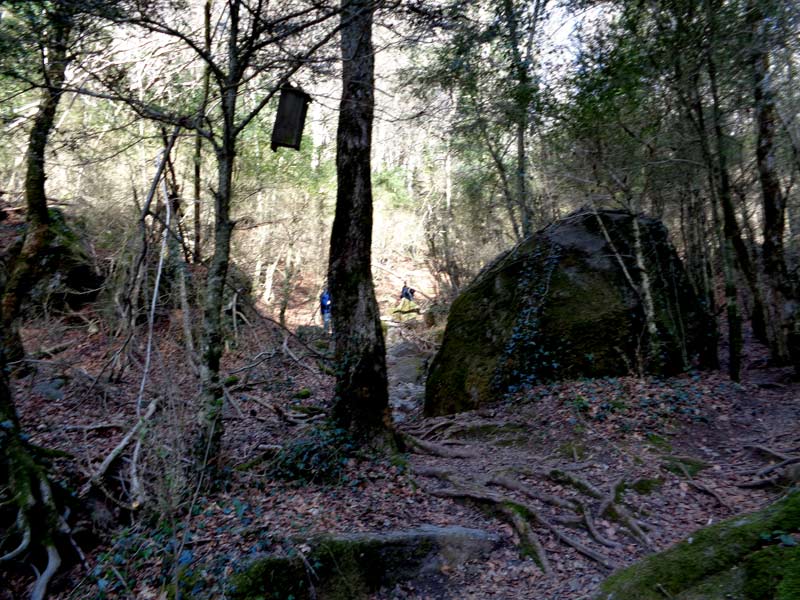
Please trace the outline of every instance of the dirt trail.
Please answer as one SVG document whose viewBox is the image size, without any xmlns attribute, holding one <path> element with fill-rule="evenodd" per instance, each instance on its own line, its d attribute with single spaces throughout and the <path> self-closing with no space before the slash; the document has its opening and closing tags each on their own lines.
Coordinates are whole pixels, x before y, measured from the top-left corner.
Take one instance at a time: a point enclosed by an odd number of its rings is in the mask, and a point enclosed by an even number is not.
<svg viewBox="0 0 800 600">
<path fill-rule="evenodd" d="M 788 380 L 786 370 L 767 368 L 763 350 L 749 346 L 745 381 L 739 386 L 717 372 L 690 374 L 662 381 L 629 377 L 542 386 L 470 413 L 428 419 L 421 416 L 426 348 L 413 329 L 388 328 L 387 336 L 391 402 L 399 429 L 421 441 L 427 451 L 399 459 L 368 456 L 344 459 L 333 483 L 281 481 L 273 477 L 270 449 L 303 440 L 295 459 L 308 463 L 328 442 L 316 429 L 333 394 L 333 381 L 301 344 L 285 353 L 283 332 L 254 315 L 225 359 L 230 402 L 226 403 L 224 463 L 232 466 L 224 487 L 195 498 L 188 517 L 179 481 L 180 428 L 192 423 L 195 382 L 183 359 L 180 318 L 159 324 L 157 362 L 148 379 L 147 397 L 163 400 L 145 440 L 141 465 L 149 512 L 160 511 L 156 527 L 134 515 L 129 527 L 98 547 L 86 548 L 91 577 L 77 564 L 53 583 L 57 598 L 96 598 L 101 580 L 106 598 L 156 597 L 175 577 L 169 566 L 179 560 L 193 598 L 222 598 L 228 577 L 258 554 L 290 551 L 294 540 L 320 532 L 344 533 L 402 531 L 426 525 L 458 525 L 501 534 L 501 545 L 487 557 L 444 572 L 446 595 L 424 590 L 414 581 L 375 594 L 374 598 L 411 598 L 576 600 L 589 597 L 612 566 L 623 566 L 689 535 L 694 529 L 764 505 L 781 494 L 781 487 L 738 487 L 754 479 L 754 472 L 780 459 L 768 452 L 798 453 L 800 446 L 800 386 Z M 59 468 L 85 479 L 135 422 L 135 392 L 141 377 L 142 341 L 130 346 L 128 366 L 120 380 L 95 379 L 116 343 L 100 331 L 87 336 L 82 324 L 53 322 L 26 329 L 28 348 L 49 348 L 66 339 L 73 343 L 52 359 L 37 361 L 37 372 L 16 383 L 20 414 L 33 443 L 69 452 L 73 458 L 59 459 Z M 0 598 L 23 597 L 30 578 L 27 572 L 0 584 Z M 109 490 L 124 502 L 127 497 L 117 478 L 108 478 Z M 105 520 L 117 524 L 123 513 L 111 502 Z M 180 526 L 184 553 L 177 555 L 173 525 Z M 127 459 L 119 467 L 124 482 Z"/>
<path fill-rule="evenodd" d="M 763 467 L 779 461 L 779 454 L 800 451 L 800 385 L 790 382 L 788 370 L 767 368 L 762 349 L 750 347 L 749 368 L 741 385 L 732 383 L 719 373 L 696 373 L 663 381 L 620 378 L 543 386 L 484 409 L 458 415 L 426 419 L 405 394 L 406 378 L 404 362 L 390 360 L 391 395 L 404 411 L 399 427 L 427 443 L 425 448 L 411 458 L 412 479 L 427 493 L 482 512 L 481 527 L 504 534 L 504 544 L 488 558 L 450 572 L 450 598 L 519 598 L 564 600 L 588 598 L 612 568 L 628 565 L 654 551 L 665 549 L 696 529 L 767 504 L 781 493 L 783 485 L 746 487 Z M 421 598 L 412 584 L 375 597 Z M 404 358 L 412 354 L 406 342 L 399 342 Z"/>
</svg>

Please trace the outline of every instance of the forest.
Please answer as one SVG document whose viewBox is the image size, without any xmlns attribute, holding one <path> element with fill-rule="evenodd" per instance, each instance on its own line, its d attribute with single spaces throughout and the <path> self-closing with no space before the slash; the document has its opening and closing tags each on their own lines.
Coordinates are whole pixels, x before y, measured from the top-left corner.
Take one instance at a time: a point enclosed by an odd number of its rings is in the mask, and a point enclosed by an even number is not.
<svg viewBox="0 0 800 600">
<path fill-rule="evenodd" d="M 0 0 L 0 599 L 452 599 L 621 600 L 800 599 L 800 52 L 800 4 L 788 0 Z"/>
</svg>

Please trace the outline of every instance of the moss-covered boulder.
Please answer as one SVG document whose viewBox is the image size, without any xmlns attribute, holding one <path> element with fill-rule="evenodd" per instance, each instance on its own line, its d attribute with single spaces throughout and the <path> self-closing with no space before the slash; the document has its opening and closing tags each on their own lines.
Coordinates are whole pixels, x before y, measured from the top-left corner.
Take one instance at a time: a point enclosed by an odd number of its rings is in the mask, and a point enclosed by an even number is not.
<svg viewBox="0 0 800 600">
<path fill-rule="evenodd" d="M 686 540 L 666 551 L 655 555 L 614 574 L 605 581 L 596 595 L 595 600 L 662 600 L 669 597 L 678 600 L 790 600 L 800 598 L 800 521 L 800 492 L 796 492 L 782 500 L 758 512 L 734 518 L 716 525 L 699 530 Z"/>
<path fill-rule="evenodd" d="M 49 211 L 50 219 L 50 235 L 47 246 L 41 256 L 43 277 L 35 284 L 28 297 L 24 308 L 30 308 L 45 305 L 54 308 L 76 308 L 90 302 L 96 297 L 103 282 L 103 278 L 96 268 L 88 238 L 78 222 L 68 222 L 63 212 L 52 207 Z"/>
<path fill-rule="evenodd" d="M 322 600 L 355 600 L 368 597 L 370 593 L 404 580 L 414 580 L 416 589 L 425 590 L 433 597 L 440 597 L 446 585 L 445 571 L 489 552 L 499 543 L 499 537 L 482 531 L 458 527 L 439 527 L 427 526 L 415 530 L 374 534 L 331 535 L 318 537 L 298 545 L 304 552 L 302 556 L 296 551 L 284 556 L 265 556 L 255 560 L 232 578 L 228 597 L 237 600 L 295 599 L 300 600 L 315 598 Z"/>
<path fill-rule="evenodd" d="M 685 369 L 707 347 L 709 323 L 662 223 L 623 211 L 578 211 L 544 229 L 498 257 L 459 295 L 452 305 L 441 348 L 432 363 L 427 382 L 425 412 L 429 415 L 446 414 L 475 408 L 493 398 L 517 391 L 522 386 L 565 378 L 615 376 L 638 371 L 668 375 Z M 651 296 L 656 335 L 648 335 L 644 286 Z"/>
</svg>

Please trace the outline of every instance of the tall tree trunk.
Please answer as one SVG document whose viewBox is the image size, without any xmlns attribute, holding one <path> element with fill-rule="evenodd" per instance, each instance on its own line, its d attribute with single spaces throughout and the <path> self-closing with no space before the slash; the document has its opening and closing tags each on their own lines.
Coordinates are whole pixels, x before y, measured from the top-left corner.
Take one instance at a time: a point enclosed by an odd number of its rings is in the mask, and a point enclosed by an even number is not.
<svg viewBox="0 0 800 600">
<path fill-rule="evenodd" d="M 27 227 L 21 250 L 13 261 L 0 305 L 0 341 L 5 347 L 7 361 L 15 361 L 24 357 L 24 351 L 19 331 L 19 315 L 23 300 L 38 279 L 43 275 L 40 255 L 50 242 L 49 214 L 45 190 L 46 175 L 45 166 L 45 154 L 49 137 L 54 125 L 56 112 L 63 92 L 66 68 L 70 60 L 68 46 L 72 28 L 72 17 L 63 11 L 57 11 L 51 20 L 51 30 L 52 36 L 46 49 L 47 63 L 43 70 L 44 81 L 39 106 L 32 125 L 26 156 L 25 194 Z"/>
<path fill-rule="evenodd" d="M 203 311 L 203 328 L 200 371 L 201 389 L 198 419 L 199 428 L 194 447 L 195 457 L 202 468 L 213 474 L 218 465 L 223 431 L 222 417 L 224 398 L 224 392 L 219 373 L 224 344 L 222 324 L 223 301 L 230 256 L 230 245 L 234 224 L 230 217 L 233 173 L 236 150 L 237 129 L 235 124 L 238 90 L 242 75 L 238 59 L 239 14 L 240 2 L 233 0 L 229 4 L 228 59 L 228 74 L 224 81 L 220 81 L 221 97 L 220 107 L 222 122 L 221 138 L 216 148 L 216 156 L 218 175 L 217 188 L 214 194 L 215 204 L 215 223 L 214 252 L 209 265 Z"/>
<path fill-rule="evenodd" d="M 337 203 L 331 238 L 329 266 L 329 288 L 333 299 L 332 310 L 337 378 L 332 418 L 341 426 L 349 430 L 361 441 L 373 439 L 389 427 L 388 397 L 384 339 L 371 275 L 372 197 L 370 170 L 370 158 L 374 104 L 374 56 L 371 36 L 374 5 L 370 0 L 342 0 L 341 41 L 343 68 L 343 86 L 337 136 Z"/>
<path fill-rule="evenodd" d="M 715 34 L 716 30 L 715 15 L 716 9 L 713 5 L 713 0 L 705 0 L 710 38 L 705 49 L 705 55 L 712 102 L 712 123 L 714 134 L 718 195 L 722 212 L 724 234 L 734 252 L 736 260 L 747 283 L 753 298 L 752 325 L 754 336 L 766 342 L 766 321 L 763 297 L 756 270 L 745 243 L 737 220 L 730 181 L 724 138 L 722 111 L 719 97 L 716 62 L 714 56 Z"/>
<path fill-rule="evenodd" d="M 710 205 L 714 231 L 719 244 L 719 257 L 722 265 L 725 284 L 726 313 L 729 335 L 729 376 L 736 381 L 740 376 L 742 328 L 742 321 L 738 303 L 738 294 L 736 284 L 736 263 L 733 257 L 733 248 L 719 218 L 720 192 L 719 165 L 713 154 L 708 137 L 708 128 L 706 123 L 705 110 L 700 90 L 700 64 L 687 77 L 687 85 L 686 94 L 680 94 L 687 111 L 687 117 L 696 129 L 701 153 L 706 166 L 709 193 L 711 200 Z M 709 298 L 707 315 L 709 319 L 715 319 L 712 284 Z M 676 72 L 679 81 L 683 79 L 683 71 L 680 61 L 676 60 L 675 64 Z M 709 355 L 711 347 L 716 348 L 716 330 L 709 349 Z M 710 357 L 714 359 L 709 365 L 717 362 L 716 357 Z"/>
<path fill-rule="evenodd" d="M 791 330 L 794 316 L 793 303 L 796 293 L 791 284 L 784 255 L 784 241 L 786 202 L 775 166 L 775 144 L 776 124 L 778 119 L 775 99 L 770 80 L 770 66 L 766 28 L 767 22 L 760 3 L 752 0 L 747 5 L 752 28 L 751 61 L 753 73 L 753 87 L 757 141 L 756 156 L 762 195 L 763 217 L 763 236 L 762 255 L 767 284 L 771 293 L 770 309 L 774 330 L 770 345 L 773 358 L 783 363 L 789 359 L 788 337 Z"/>
<path fill-rule="evenodd" d="M 6 507 L 0 525 L 0 544 L 5 546 L 13 540 L 16 544 L 11 551 L 3 554 L 0 563 L 13 560 L 31 560 L 32 550 L 45 547 L 47 559 L 46 567 L 39 573 L 30 598 L 43 599 L 46 595 L 49 582 L 61 563 L 61 557 L 55 545 L 61 534 L 70 530 L 56 505 L 47 473 L 22 432 L 8 376 L 9 358 L 16 360 L 15 353 L 22 353 L 22 348 L 16 324 L 22 297 L 41 274 L 40 253 L 49 240 L 46 198 L 44 194 L 44 150 L 48 133 L 52 125 L 60 93 L 53 98 L 53 94 L 63 83 L 63 68 L 61 68 L 62 80 L 50 79 L 58 87 L 47 89 L 34 126 L 36 142 L 30 144 L 28 156 L 29 166 L 28 172 L 38 173 L 38 177 L 26 178 L 26 200 L 43 202 L 44 215 L 29 217 L 29 226 L 22 249 L 8 278 L 0 270 L 0 292 L 3 330 L 0 342 L 0 505 Z M 33 195 L 27 195 L 27 184 L 35 184 Z M 13 513 L 13 526 L 4 519 Z M 13 345 L 14 339 L 20 343 L 17 347 Z M 49 126 L 45 127 L 49 115 Z"/>
<path fill-rule="evenodd" d="M 223 390 L 219 375 L 220 363 L 224 345 L 222 325 L 222 313 L 225 283 L 229 264 L 230 244 L 233 227 L 229 212 L 234 157 L 232 153 L 222 150 L 217 154 L 218 170 L 218 188 L 215 194 L 215 227 L 214 252 L 209 266 L 203 315 L 203 329 L 200 372 L 202 389 L 199 420 L 200 430 L 195 449 L 196 457 L 203 462 L 213 466 L 218 458 L 223 430 L 222 425 Z"/>
</svg>

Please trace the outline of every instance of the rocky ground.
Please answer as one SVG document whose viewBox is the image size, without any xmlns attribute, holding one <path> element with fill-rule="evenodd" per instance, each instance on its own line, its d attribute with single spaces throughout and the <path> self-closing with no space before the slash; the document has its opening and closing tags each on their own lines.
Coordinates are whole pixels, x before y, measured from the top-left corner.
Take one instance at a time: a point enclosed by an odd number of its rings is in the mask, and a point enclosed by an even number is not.
<svg viewBox="0 0 800 600">
<path fill-rule="evenodd" d="M 436 586 L 413 580 L 375 592 L 374 598 L 486 598 L 576 600 L 589 597 L 608 572 L 670 545 L 706 525 L 769 504 L 791 484 L 792 474 L 767 468 L 800 451 L 798 387 L 785 370 L 769 368 L 762 351 L 751 344 L 744 380 L 737 385 L 718 372 L 692 373 L 666 380 L 629 378 L 577 381 L 538 387 L 466 414 L 428 419 L 421 416 L 424 368 L 432 347 L 420 327 L 390 326 L 387 333 L 392 405 L 397 426 L 414 452 L 394 457 L 345 452 L 326 463 L 320 450 L 336 446 L 336 432 L 318 428 L 332 392 L 332 378 L 325 372 L 325 339 L 296 340 L 270 322 L 250 314 L 226 357 L 227 389 L 224 461 L 232 468 L 213 495 L 188 490 L 180 466 L 184 430 L 192 422 L 193 377 L 182 356 L 180 315 L 164 315 L 155 332 L 159 341 L 142 399 L 138 399 L 146 339 L 135 339 L 124 350 L 89 312 L 26 330 L 27 348 L 38 349 L 35 371 L 16 383 L 20 413 L 33 442 L 70 453 L 56 464 L 80 483 L 86 481 L 134 423 L 137 402 L 159 401 L 156 415 L 144 431 L 137 461 L 128 453 L 89 497 L 95 507 L 90 521 L 79 525 L 88 533 L 124 522 L 97 546 L 93 535 L 75 535 L 86 556 L 53 583 L 58 598 L 165 598 L 168 587 L 178 582 L 185 597 L 223 598 L 226 579 L 263 552 L 305 552 L 303 539 L 319 532 L 400 532 L 425 525 L 469 527 L 499 535 L 499 543 L 486 555 L 455 564 L 442 564 Z M 127 475 L 135 463 L 146 484 L 146 504 L 135 511 L 127 504 Z M 31 576 L 22 569 L 0 583 L 0 598 L 23 597 Z M 298 462 L 313 465 L 304 473 L 325 473 L 327 482 L 290 480 Z M 295 448 L 289 459 L 275 449 Z"/>
</svg>

